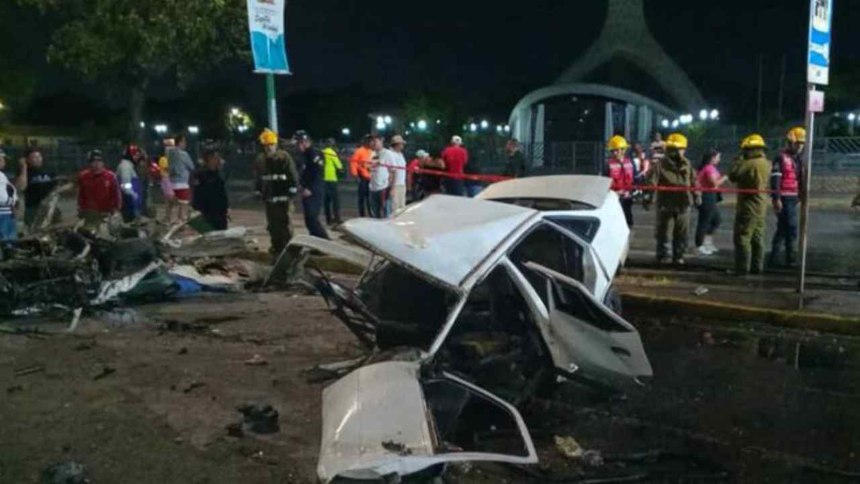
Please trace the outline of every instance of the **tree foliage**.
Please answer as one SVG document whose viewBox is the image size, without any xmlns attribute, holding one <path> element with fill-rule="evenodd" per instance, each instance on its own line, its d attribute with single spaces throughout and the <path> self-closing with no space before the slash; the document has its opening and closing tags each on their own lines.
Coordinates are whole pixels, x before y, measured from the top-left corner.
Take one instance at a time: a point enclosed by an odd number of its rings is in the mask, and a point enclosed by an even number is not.
<svg viewBox="0 0 860 484">
<path fill-rule="evenodd" d="M 87 79 L 128 88 L 140 99 L 130 96 L 132 117 L 139 117 L 140 107 L 133 104 L 140 103 L 150 80 L 165 75 L 175 73 L 181 88 L 199 73 L 207 71 L 228 58 L 248 53 L 247 19 L 244 0 L 70 0 L 17 0 L 23 5 L 31 6 L 59 21 L 59 28 L 54 32 L 48 52 L 49 61 L 62 65 L 81 74 Z"/>
</svg>

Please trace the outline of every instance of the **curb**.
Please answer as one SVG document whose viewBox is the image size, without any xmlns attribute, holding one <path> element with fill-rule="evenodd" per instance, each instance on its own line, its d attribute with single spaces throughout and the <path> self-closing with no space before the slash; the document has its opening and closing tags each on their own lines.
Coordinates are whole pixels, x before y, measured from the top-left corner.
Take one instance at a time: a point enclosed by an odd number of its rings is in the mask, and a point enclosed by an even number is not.
<svg viewBox="0 0 860 484">
<path fill-rule="evenodd" d="M 691 315 L 711 319 L 721 320 L 726 324 L 731 324 L 741 319 L 794 329 L 801 329 L 849 335 L 860 335 L 860 316 L 846 316 L 824 313 L 767 309 L 721 302 L 703 301 L 672 297 L 662 297 L 634 292 L 628 292 L 621 289 L 622 301 L 625 308 L 636 307 L 662 310 L 678 315 Z"/>
</svg>

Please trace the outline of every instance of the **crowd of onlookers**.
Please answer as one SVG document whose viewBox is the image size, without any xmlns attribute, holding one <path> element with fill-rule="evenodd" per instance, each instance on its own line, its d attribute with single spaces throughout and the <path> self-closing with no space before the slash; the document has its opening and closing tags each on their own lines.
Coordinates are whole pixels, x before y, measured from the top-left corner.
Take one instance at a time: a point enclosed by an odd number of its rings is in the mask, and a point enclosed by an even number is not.
<svg viewBox="0 0 860 484">
<path fill-rule="evenodd" d="M 690 213 L 694 207 L 698 213 L 695 240 L 698 255 L 707 256 L 718 252 L 712 237 L 721 223 L 719 205 L 725 192 L 737 193 L 737 199 L 733 238 L 736 272 L 740 274 L 762 273 L 765 262 L 765 223 L 769 199 L 777 218 L 777 229 L 771 243 L 769 264 L 773 266 L 793 266 L 796 261 L 796 246 L 799 208 L 802 201 L 804 175 L 801 157 L 806 145 L 806 130 L 797 126 L 787 132 L 783 149 L 770 161 L 766 154 L 767 146 L 762 136 L 753 133 L 740 142 L 740 151 L 733 161 L 726 177 L 720 173 L 721 153 L 715 149 L 708 149 L 696 167 L 685 157 L 689 142 L 683 134 L 673 133 L 664 141 L 658 132 L 647 156 L 637 144 L 631 149 L 623 136 L 613 136 L 606 145 L 610 155 L 604 172 L 612 181 L 612 189 L 617 192 L 629 227 L 633 226 L 633 203 L 639 195 L 646 210 L 656 201 L 656 253 L 658 262 L 684 265 L 689 235 Z M 735 186 L 728 189 L 724 186 L 730 180 Z"/>
</svg>

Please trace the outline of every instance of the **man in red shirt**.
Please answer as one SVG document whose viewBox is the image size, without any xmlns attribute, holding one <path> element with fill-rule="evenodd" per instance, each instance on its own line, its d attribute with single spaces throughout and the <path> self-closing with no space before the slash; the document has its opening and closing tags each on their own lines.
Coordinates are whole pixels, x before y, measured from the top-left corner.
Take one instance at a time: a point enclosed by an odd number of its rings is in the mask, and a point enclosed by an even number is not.
<svg viewBox="0 0 860 484">
<path fill-rule="evenodd" d="M 442 151 L 441 157 L 445 163 L 446 171 L 452 176 L 446 178 L 444 185 L 446 194 L 460 196 L 465 196 L 465 186 L 463 176 L 465 166 L 468 164 L 469 156 L 468 152 L 462 145 L 462 138 L 456 135 L 451 138 L 451 144 Z"/>
<path fill-rule="evenodd" d="M 88 155 L 89 167 L 80 172 L 78 176 L 78 210 L 79 216 L 84 222 L 84 227 L 88 228 L 97 232 L 101 230 L 111 215 L 119 211 L 121 207 L 121 199 L 119 186 L 116 175 L 105 167 L 103 155 L 100 150 L 93 150 Z"/>
</svg>

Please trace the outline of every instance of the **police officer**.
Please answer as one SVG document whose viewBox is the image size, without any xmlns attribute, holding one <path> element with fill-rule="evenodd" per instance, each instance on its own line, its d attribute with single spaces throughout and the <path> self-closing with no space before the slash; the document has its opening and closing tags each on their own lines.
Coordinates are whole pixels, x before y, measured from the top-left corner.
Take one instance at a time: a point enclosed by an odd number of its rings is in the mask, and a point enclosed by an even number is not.
<svg viewBox="0 0 860 484">
<path fill-rule="evenodd" d="M 671 229 L 672 249 L 672 262 L 677 265 L 683 265 L 688 242 L 688 230 L 690 219 L 690 208 L 694 203 L 698 205 L 698 194 L 694 192 L 696 175 L 691 162 L 684 156 L 689 142 L 683 134 L 673 133 L 667 139 L 665 156 L 655 164 L 648 176 L 648 185 L 670 188 L 675 187 L 679 190 L 658 191 L 656 195 L 657 201 L 657 217 L 656 234 L 658 263 L 668 263 L 668 243 Z M 654 195 L 654 191 L 649 191 L 645 201 L 646 210 Z"/>
<path fill-rule="evenodd" d="M 759 134 L 752 134 L 744 139 L 741 144 L 742 153 L 735 160 L 729 174 L 729 178 L 739 189 L 756 191 L 759 193 L 739 193 L 737 203 L 734 230 L 735 268 L 738 275 L 759 274 L 763 271 L 764 255 L 765 220 L 767 212 L 767 191 L 772 164 L 767 159 L 765 153 L 766 145 L 764 139 Z"/>
<path fill-rule="evenodd" d="M 323 154 L 313 146 L 310 136 L 304 131 L 298 131 L 292 136 L 301 157 L 303 167 L 300 180 L 302 189 L 301 194 L 306 227 L 312 236 L 328 239 L 329 237 L 324 226 L 319 220 L 324 200 L 324 171 L 325 159 Z"/>
<path fill-rule="evenodd" d="M 258 178 L 258 185 L 264 202 L 266 206 L 267 228 L 271 239 L 271 247 L 270 252 L 276 257 L 282 252 L 292 237 L 293 233 L 289 213 L 289 205 L 292 198 L 298 191 L 299 176 L 293 159 L 287 152 L 278 148 L 278 135 L 272 131 L 266 128 L 258 138 L 264 150 L 257 158 L 255 164 L 255 171 Z"/>
<path fill-rule="evenodd" d="M 628 227 L 633 227 L 633 215 L 632 211 L 633 203 L 633 197 L 632 188 L 637 175 L 635 166 L 631 159 L 626 156 L 626 152 L 629 147 L 627 140 L 621 136 L 618 135 L 611 137 L 607 144 L 607 148 L 610 154 L 603 173 L 612 180 L 611 189 L 618 194 Z"/>
<path fill-rule="evenodd" d="M 804 150 L 806 139 L 806 130 L 802 127 L 796 127 L 787 132 L 785 149 L 779 153 L 773 161 L 770 182 L 770 187 L 772 191 L 772 202 L 777 218 L 777 225 L 776 232 L 772 241 L 772 248 L 769 263 L 773 267 L 779 264 L 779 257 L 781 246 L 785 247 L 785 265 L 793 266 L 795 262 L 795 242 L 797 238 L 798 212 L 798 207 L 803 179 L 801 156 Z"/>
</svg>

